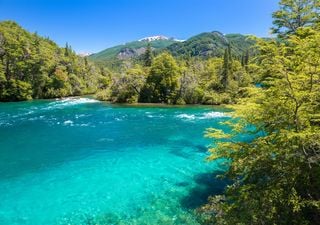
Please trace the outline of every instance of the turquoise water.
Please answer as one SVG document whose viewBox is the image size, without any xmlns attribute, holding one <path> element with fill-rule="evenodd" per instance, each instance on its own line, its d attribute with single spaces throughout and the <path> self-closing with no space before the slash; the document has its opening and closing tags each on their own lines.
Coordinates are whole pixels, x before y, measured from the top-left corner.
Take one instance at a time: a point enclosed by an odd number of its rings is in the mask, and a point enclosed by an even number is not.
<svg viewBox="0 0 320 225">
<path fill-rule="evenodd" d="M 226 184 L 222 181 L 214 179 L 216 174 L 224 170 L 220 162 L 206 162 L 207 150 L 210 140 L 203 137 L 205 129 L 209 127 L 224 128 L 218 123 L 229 119 L 221 108 L 205 107 L 169 107 L 112 105 L 85 98 L 68 98 L 61 100 L 43 100 L 27 102 L 0 104 L 0 224 L 26 224 L 30 225 L 73 224 L 199 224 L 193 210 L 204 203 L 208 195 L 221 192 Z"/>
</svg>

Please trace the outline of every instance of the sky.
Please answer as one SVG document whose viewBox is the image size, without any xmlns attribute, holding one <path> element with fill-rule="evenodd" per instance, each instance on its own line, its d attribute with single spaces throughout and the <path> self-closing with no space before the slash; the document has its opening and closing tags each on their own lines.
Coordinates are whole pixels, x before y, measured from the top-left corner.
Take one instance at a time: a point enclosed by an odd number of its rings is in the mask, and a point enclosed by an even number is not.
<svg viewBox="0 0 320 225">
<path fill-rule="evenodd" d="M 185 40 L 192 36 L 203 32 L 218 31 L 225 33 L 231 33 L 252 34 L 262 37 L 270 36 L 270 28 L 272 24 L 272 12 L 278 9 L 278 0 L 0 0 L 0 21 L 7 20 L 13 20 L 17 22 L 24 28 L 31 32 L 37 32 L 42 36 L 48 37 L 63 47 L 67 41 L 77 53 L 94 53 L 109 47 L 150 36 L 161 35 Z"/>
</svg>

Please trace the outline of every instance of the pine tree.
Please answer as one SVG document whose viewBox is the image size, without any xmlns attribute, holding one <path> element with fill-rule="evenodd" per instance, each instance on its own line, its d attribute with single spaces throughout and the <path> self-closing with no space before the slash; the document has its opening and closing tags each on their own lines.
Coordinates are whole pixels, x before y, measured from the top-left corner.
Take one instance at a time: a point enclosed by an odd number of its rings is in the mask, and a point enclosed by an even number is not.
<svg viewBox="0 0 320 225">
<path fill-rule="evenodd" d="M 244 65 L 247 66 L 248 66 L 249 62 L 249 50 L 246 50 L 246 52 L 244 58 Z"/>
<path fill-rule="evenodd" d="M 241 66 L 244 67 L 245 65 L 245 57 L 244 53 L 242 53 L 241 58 Z"/>
<path fill-rule="evenodd" d="M 242 54 L 241 59 L 241 63 L 242 67 L 243 67 L 247 70 L 249 62 L 249 52 L 247 49 L 246 52 Z"/>
<path fill-rule="evenodd" d="M 224 58 L 223 69 L 221 77 L 221 82 L 225 90 L 228 86 L 228 83 L 231 71 L 232 63 L 231 47 L 229 44 L 227 49 L 225 49 Z"/>
<path fill-rule="evenodd" d="M 65 52 L 64 54 L 67 58 L 70 54 L 70 47 L 68 43 L 68 41 L 65 46 L 65 50 L 64 48 Z"/>
<path fill-rule="evenodd" d="M 232 58 L 232 54 L 231 45 L 229 44 L 227 49 L 228 51 L 228 55 L 230 63 L 231 63 L 233 59 Z"/>
<path fill-rule="evenodd" d="M 151 45 L 149 42 L 146 48 L 146 50 L 143 56 L 144 67 L 145 66 L 150 67 L 152 63 L 153 59 L 153 57 Z"/>
</svg>

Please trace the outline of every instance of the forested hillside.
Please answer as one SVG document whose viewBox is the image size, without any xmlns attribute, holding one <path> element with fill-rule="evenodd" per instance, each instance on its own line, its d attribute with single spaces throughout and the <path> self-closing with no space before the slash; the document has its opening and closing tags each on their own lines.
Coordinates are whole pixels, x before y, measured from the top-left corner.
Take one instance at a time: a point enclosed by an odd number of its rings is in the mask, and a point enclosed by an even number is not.
<svg viewBox="0 0 320 225">
<path fill-rule="evenodd" d="M 255 43 L 255 41 L 249 38 L 249 36 L 238 34 L 229 34 L 225 35 L 219 32 L 215 31 L 213 32 L 206 32 L 192 37 L 185 41 L 178 41 L 172 38 L 168 38 L 152 40 L 143 40 L 135 41 L 109 48 L 89 56 L 90 60 L 103 66 L 106 66 L 115 70 L 131 61 L 137 61 L 141 60 L 141 57 L 145 52 L 149 45 L 154 53 L 157 54 L 166 51 L 173 55 L 174 57 L 186 59 L 192 57 L 196 57 L 202 59 L 207 59 L 211 57 L 223 57 L 226 48 L 230 45 L 232 49 L 232 55 L 239 60 L 245 53 L 252 55 L 255 53 L 250 50 Z"/>
<path fill-rule="evenodd" d="M 250 65 L 250 59 L 255 56 L 256 52 L 254 48 L 255 40 L 249 36 L 234 34 L 224 35 L 219 32 L 211 32 L 197 35 L 185 41 L 174 41 L 174 39 L 154 40 L 131 42 L 125 45 L 119 46 L 105 50 L 99 53 L 91 55 L 89 59 L 108 69 L 109 79 L 104 87 L 98 91 L 96 95 L 98 99 L 121 103 L 133 103 L 137 102 L 148 103 L 193 104 L 223 104 L 236 103 L 238 99 L 245 96 L 247 92 L 247 88 L 255 84 L 256 78 L 254 74 L 255 68 Z M 143 47 L 143 51 L 138 54 L 137 51 Z"/>
<path fill-rule="evenodd" d="M 149 44 L 151 48 L 155 50 L 160 50 L 165 48 L 177 42 L 173 39 L 167 38 L 161 38 L 163 39 L 158 39 L 150 41 L 148 40 L 142 40 L 130 42 L 122 45 L 118 45 L 104 50 L 89 56 L 89 59 L 93 61 L 101 64 L 108 65 L 108 61 L 112 63 L 112 60 L 124 60 L 129 59 L 140 56 L 140 55 L 144 53 Z"/>
<path fill-rule="evenodd" d="M 150 46 L 142 56 L 140 61 L 132 61 L 122 68 L 119 72 L 115 71 L 110 72 L 110 79 L 106 86 L 97 93 L 97 98 L 114 102 L 129 103 L 141 102 L 148 103 L 191 104 L 219 104 L 223 103 L 227 104 L 237 102 L 237 99 L 246 95 L 246 89 L 254 84 L 256 78 L 252 75 L 254 70 L 249 63 L 249 55 L 245 51 L 240 59 L 237 59 L 232 52 L 232 48 L 229 44 L 224 50 L 223 57 L 214 57 L 207 59 L 188 57 L 187 59 L 179 58 L 175 58 L 168 52 L 164 52 L 155 55 Z"/>
<path fill-rule="evenodd" d="M 249 37 L 244 35 L 238 34 L 230 34 L 224 35 L 221 33 L 216 31 L 214 32 L 208 32 L 197 35 L 183 42 L 176 43 L 171 45 L 167 48 L 169 52 L 175 56 L 194 57 L 208 58 L 211 57 L 222 57 L 224 54 L 224 50 L 230 45 L 232 49 L 232 53 L 235 58 L 240 58 L 244 52 L 249 51 L 251 47 L 255 44 L 254 40 L 247 38 Z"/>
<path fill-rule="evenodd" d="M 86 59 L 76 55 L 68 44 L 65 48 L 61 48 L 48 38 L 41 37 L 35 33 L 31 33 L 25 30 L 14 22 L 8 21 L 0 22 L 0 101 L 12 101 L 42 98 L 49 98 L 78 95 L 86 94 L 95 92 L 99 86 L 98 80 L 101 76 L 101 71 Z"/>
</svg>

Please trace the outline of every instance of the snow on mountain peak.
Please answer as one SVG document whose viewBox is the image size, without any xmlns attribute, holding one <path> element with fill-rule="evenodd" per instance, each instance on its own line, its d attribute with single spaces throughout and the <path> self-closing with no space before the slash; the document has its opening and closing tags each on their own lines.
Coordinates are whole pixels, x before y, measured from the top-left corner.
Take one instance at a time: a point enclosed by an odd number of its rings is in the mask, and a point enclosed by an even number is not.
<svg viewBox="0 0 320 225">
<path fill-rule="evenodd" d="M 78 56 L 82 57 L 86 57 L 91 55 L 93 53 L 85 52 L 82 52 L 78 53 Z"/>
<path fill-rule="evenodd" d="M 149 42 L 159 40 L 169 40 L 169 38 L 165 36 L 159 35 L 155 36 L 152 36 L 143 38 L 138 41 L 145 41 Z"/>
</svg>

